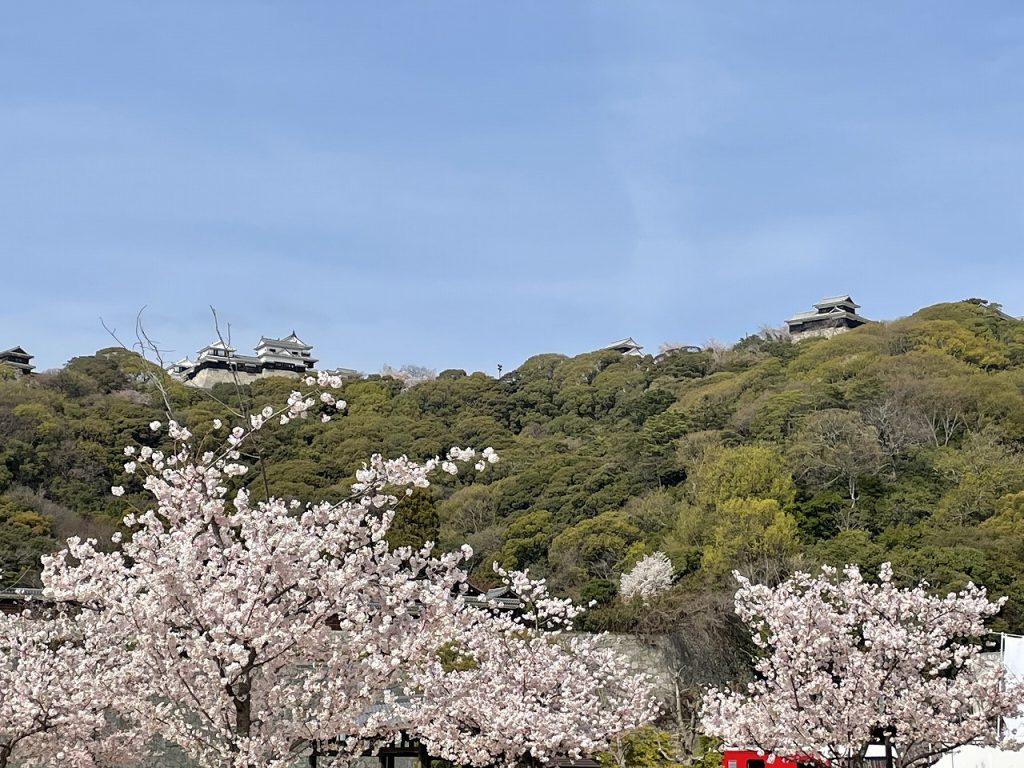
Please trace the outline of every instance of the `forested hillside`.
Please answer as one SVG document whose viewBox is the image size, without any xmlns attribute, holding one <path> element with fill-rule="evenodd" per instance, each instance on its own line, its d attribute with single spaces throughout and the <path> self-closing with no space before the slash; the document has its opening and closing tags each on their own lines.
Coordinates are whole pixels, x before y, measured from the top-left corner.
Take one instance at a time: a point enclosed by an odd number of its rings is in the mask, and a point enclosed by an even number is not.
<svg viewBox="0 0 1024 768">
<path fill-rule="evenodd" d="M 670 352 L 660 357 L 625 357 L 613 352 L 537 355 L 500 379 L 451 369 L 408 389 L 390 376 L 351 381 L 343 391 L 349 411 L 329 424 L 303 422 L 269 433 L 258 447 L 265 470 L 253 492 L 305 499 L 342 497 L 362 461 L 373 452 L 424 459 L 455 445 L 494 446 L 503 460 L 475 483 L 471 474 L 441 481 L 406 501 L 394 533 L 395 543 L 437 539 L 446 548 L 471 543 L 480 582 L 489 580 L 492 560 L 548 576 L 556 589 L 597 602 L 590 625 L 661 632 L 687 621 L 725 613 L 734 569 L 771 582 L 795 567 L 855 561 L 871 569 L 891 559 L 900 580 L 925 580 L 943 591 L 972 580 L 1011 598 L 996 627 L 1024 631 L 1024 324 L 975 299 L 929 307 L 896 322 L 871 324 L 833 339 L 793 343 L 769 334 L 747 337 L 730 348 Z M 147 423 L 163 416 L 163 405 L 146 372 L 153 369 L 135 354 L 115 349 L 71 360 L 64 369 L 26 379 L 0 379 L 0 560 L 4 581 L 32 585 L 39 555 L 72 533 L 105 537 L 131 503 L 145 505 L 146 497 L 123 470 L 122 445 L 153 440 Z M 268 379 L 247 387 L 220 386 L 211 394 L 167 382 L 176 416 L 201 436 L 214 420 L 276 400 L 291 389 L 288 379 Z M 675 587 L 646 607 L 616 598 L 617 577 L 645 554 L 658 549 L 672 558 Z M 127 487 L 122 499 L 109 495 L 111 484 Z"/>
</svg>

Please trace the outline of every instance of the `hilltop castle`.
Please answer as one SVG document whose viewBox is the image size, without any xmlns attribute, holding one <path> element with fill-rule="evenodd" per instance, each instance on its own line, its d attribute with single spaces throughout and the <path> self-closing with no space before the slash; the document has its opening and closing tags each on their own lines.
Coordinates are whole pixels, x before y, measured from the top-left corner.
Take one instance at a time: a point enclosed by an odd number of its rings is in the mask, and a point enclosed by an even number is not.
<svg viewBox="0 0 1024 768">
<path fill-rule="evenodd" d="M 630 337 L 614 342 L 604 347 L 599 351 L 615 351 L 627 356 L 634 356 L 643 357 L 642 349 L 644 348 Z"/>
<path fill-rule="evenodd" d="M 865 324 L 871 321 L 856 313 L 860 306 L 854 302 L 849 295 L 825 298 L 815 305 L 814 311 L 799 313 L 785 321 L 793 342 L 809 338 L 823 337 L 828 338 Z"/>
<path fill-rule="evenodd" d="M 255 355 L 241 355 L 221 338 L 198 350 L 195 362 L 187 357 L 174 364 L 170 369 L 171 374 L 187 385 L 199 388 L 208 389 L 219 383 L 250 383 L 256 379 L 274 376 L 284 376 L 297 378 L 315 371 L 316 358 L 312 357 L 312 346 L 303 342 L 293 330 L 290 335 L 280 339 L 261 337 L 255 348 Z M 350 369 L 336 369 L 334 373 L 345 376 L 358 376 L 358 372 Z"/>
<path fill-rule="evenodd" d="M 29 354 L 21 347 L 17 346 L 6 350 L 0 351 L 0 366 L 5 366 L 14 370 L 16 376 L 25 376 L 30 375 L 35 367 L 29 362 L 34 356 Z"/>
</svg>

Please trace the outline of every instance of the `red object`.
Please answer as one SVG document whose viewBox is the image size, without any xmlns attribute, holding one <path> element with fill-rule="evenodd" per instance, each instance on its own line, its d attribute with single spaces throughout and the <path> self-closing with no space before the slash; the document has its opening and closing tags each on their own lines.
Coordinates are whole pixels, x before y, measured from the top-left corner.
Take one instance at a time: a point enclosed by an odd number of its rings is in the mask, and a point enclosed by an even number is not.
<svg viewBox="0 0 1024 768">
<path fill-rule="evenodd" d="M 810 759 L 806 759 L 798 756 L 785 757 L 777 756 L 772 760 L 769 755 L 750 750 L 734 750 L 728 749 L 723 752 L 722 768 L 820 768 L 821 763 Z"/>
</svg>

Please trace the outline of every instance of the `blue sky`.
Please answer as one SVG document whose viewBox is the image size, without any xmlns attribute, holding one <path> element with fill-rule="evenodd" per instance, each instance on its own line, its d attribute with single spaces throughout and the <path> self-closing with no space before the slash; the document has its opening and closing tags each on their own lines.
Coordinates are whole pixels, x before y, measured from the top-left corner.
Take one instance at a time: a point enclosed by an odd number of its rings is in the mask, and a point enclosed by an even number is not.
<svg viewBox="0 0 1024 768">
<path fill-rule="evenodd" d="M 109 344 L 100 316 L 127 337 L 142 306 L 150 333 L 177 358 L 213 338 L 210 304 L 231 327 L 235 346 L 249 349 L 260 336 L 298 332 L 327 364 L 377 371 L 385 363 L 506 371 L 534 353 L 586 351 L 630 334 L 652 351 L 662 342 L 728 341 L 781 321 L 826 295 L 850 291 L 871 318 L 894 318 L 934 302 L 980 295 L 1024 315 L 1024 6 L 1012 3 L 799 3 L 579 2 L 115 2 L 3 3 L 0 17 L 0 347 L 22 344 L 47 368 Z"/>
</svg>

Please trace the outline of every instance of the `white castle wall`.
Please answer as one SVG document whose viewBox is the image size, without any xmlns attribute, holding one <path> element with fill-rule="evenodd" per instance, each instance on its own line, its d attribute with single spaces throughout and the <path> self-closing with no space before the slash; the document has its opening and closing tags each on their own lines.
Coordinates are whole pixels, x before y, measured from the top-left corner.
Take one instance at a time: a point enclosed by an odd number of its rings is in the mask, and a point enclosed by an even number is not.
<svg viewBox="0 0 1024 768">
<path fill-rule="evenodd" d="M 236 372 L 221 368 L 203 368 L 194 377 L 184 383 L 188 386 L 205 389 L 209 389 L 220 383 L 234 384 L 237 380 L 238 384 L 248 384 L 258 379 L 275 376 L 280 376 L 292 378 L 298 378 L 308 372 L 296 372 L 277 369 L 266 370 L 256 374 L 242 371 Z"/>
</svg>

